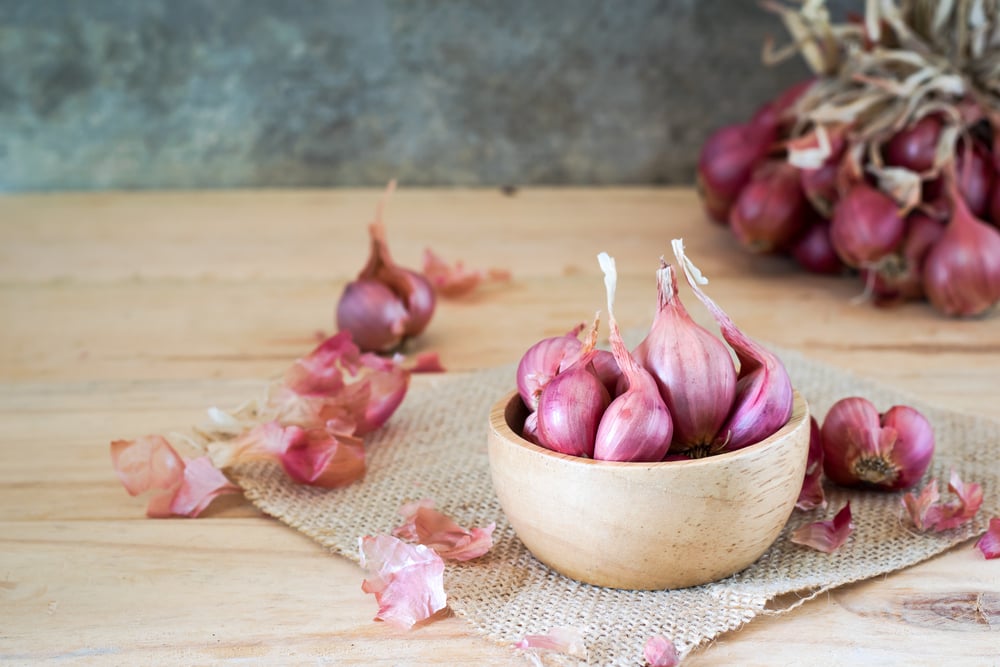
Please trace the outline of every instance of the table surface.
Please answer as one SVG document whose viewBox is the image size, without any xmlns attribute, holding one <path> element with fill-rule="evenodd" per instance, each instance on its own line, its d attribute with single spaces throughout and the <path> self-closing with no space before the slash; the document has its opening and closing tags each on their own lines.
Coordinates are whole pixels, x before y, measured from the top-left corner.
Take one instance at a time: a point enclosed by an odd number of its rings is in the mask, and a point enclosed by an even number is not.
<svg viewBox="0 0 1000 667">
<path fill-rule="evenodd" d="M 233 496 L 222 498 L 200 519 L 147 520 L 142 500 L 128 497 L 109 466 L 108 443 L 114 439 L 187 430 L 210 405 L 235 405 L 313 346 L 318 331 L 333 332 L 333 309 L 343 284 L 355 275 L 367 256 L 367 225 L 379 193 L 371 190 L 58 194 L 0 196 L 0 663 L 196 664 L 225 662 L 506 665 L 519 662 L 514 652 L 477 637 L 461 618 L 448 617 L 408 632 L 372 620 L 375 600 L 361 591 L 362 570 Z M 748 333 L 877 380 L 949 408 L 997 417 L 997 379 L 1000 375 L 1000 315 L 977 321 L 948 320 L 921 303 L 886 311 L 852 302 L 862 288 L 856 279 L 810 276 L 781 258 L 752 256 L 740 250 L 725 229 L 707 222 L 691 189 L 408 190 L 402 189 L 386 210 L 390 244 L 399 263 L 419 268 L 424 247 L 474 267 L 509 268 L 515 278 L 464 300 L 443 302 L 416 350 L 436 350 L 451 373 L 514 362 L 533 341 L 563 331 L 605 305 L 595 254 L 604 249 L 617 258 L 620 276 L 616 313 L 624 328 L 648 325 L 655 303 L 654 269 L 672 237 L 684 237 L 690 255 L 712 280 L 712 295 Z M 785 615 L 762 617 L 691 655 L 685 665 L 872 664 L 997 664 L 1000 642 L 1000 561 L 986 561 L 968 544 L 891 576 L 837 589 Z"/>
</svg>

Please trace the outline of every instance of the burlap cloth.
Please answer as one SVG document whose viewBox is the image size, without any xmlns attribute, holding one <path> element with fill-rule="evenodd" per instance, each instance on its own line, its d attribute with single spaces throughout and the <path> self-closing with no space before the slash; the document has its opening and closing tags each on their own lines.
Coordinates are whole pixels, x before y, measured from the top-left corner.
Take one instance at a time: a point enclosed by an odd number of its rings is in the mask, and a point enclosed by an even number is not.
<svg viewBox="0 0 1000 667">
<path fill-rule="evenodd" d="M 491 484 L 486 448 L 487 416 L 492 405 L 514 387 L 514 365 L 452 377 L 420 378 L 390 422 L 369 440 L 369 469 L 363 481 L 340 490 L 323 490 L 293 483 L 275 466 L 259 463 L 236 470 L 236 479 L 254 505 L 342 556 L 358 561 L 358 536 L 390 531 L 399 524 L 398 509 L 404 502 L 427 497 L 462 525 L 479 526 L 496 521 L 495 546 L 486 556 L 466 563 L 448 562 L 444 575 L 449 607 L 485 637 L 509 646 L 528 633 L 543 633 L 555 626 L 577 626 L 585 632 L 589 665 L 642 665 L 642 650 L 647 637 L 660 633 L 672 639 L 682 656 L 726 631 L 735 630 L 761 613 L 786 613 L 791 607 L 783 597 L 781 610 L 767 607 L 777 597 L 792 593 L 805 598 L 848 583 L 882 575 L 917 563 L 985 531 L 990 516 L 1000 515 L 1000 422 L 939 409 L 883 386 L 772 346 L 784 361 L 794 382 L 820 418 L 834 401 L 849 395 L 867 396 L 882 410 L 901 402 L 921 409 L 934 425 L 938 448 L 928 476 L 937 476 L 945 488 L 950 470 L 983 485 L 986 501 L 971 524 L 940 534 L 916 534 L 901 517 L 899 493 L 849 492 L 827 486 L 829 508 L 810 512 L 795 511 L 774 545 L 753 566 L 722 581 L 693 588 L 670 591 L 624 591 L 585 585 L 561 576 L 535 560 L 517 538 L 501 511 Z M 799 525 L 831 516 L 850 498 L 856 530 L 846 544 L 831 555 L 790 543 L 787 535 Z M 512 662 L 522 652 L 512 649 Z"/>
</svg>

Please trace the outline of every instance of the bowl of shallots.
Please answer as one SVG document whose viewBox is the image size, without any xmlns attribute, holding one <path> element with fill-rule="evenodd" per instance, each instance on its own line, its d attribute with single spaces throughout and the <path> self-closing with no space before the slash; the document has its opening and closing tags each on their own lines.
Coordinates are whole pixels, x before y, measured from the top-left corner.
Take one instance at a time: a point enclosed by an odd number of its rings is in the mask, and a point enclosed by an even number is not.
<svg viewBox="0 0 1000 667">
<path fill-rule="evenodd" d="M 615 261 L 603 253 L 599 257 L 607 285 L 610 351 L 596 349 L 598 321 L 581 342 L 578 328 L 564 336 L 545 339 L 528 349 L 518 366 L 517 389 L 497 401 L 489 414 L 488 451 L 493 485 L 501 506 L 517 536 L 536 559 L 567 577 L 594 585 L 623 589 L 672 589 L 704 584 L 734 574 L 756 561 L 776 539 L 794 508 L 805 475 L 810 429 L 808 404 L 792 385 L 779 358 L 741 332 L 699 286 L 707 281 L 684 254 L 682 242 L 673 242 L 679 265 L 694 291 L 719 323 L 722 340 L 693 321 L 679 301 L 675 268 L 663 261 L 657 274 L 660 308 L 648 335 L 633 351 L 626 348 L 612 310 L 616 279 Z"/>
</svg>

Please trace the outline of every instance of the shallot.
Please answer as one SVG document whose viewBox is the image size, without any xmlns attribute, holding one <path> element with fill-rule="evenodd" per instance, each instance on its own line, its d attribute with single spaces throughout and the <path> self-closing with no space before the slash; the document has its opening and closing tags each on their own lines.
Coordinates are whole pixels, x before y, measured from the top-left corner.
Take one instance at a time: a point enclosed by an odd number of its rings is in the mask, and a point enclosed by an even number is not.
<svg viewBox="0 0 1000 667">
<path fill-rule="evenodd" d="M 617 461 L 638 461 L 653 462 L 662 460 L 670 447 L 673 433 L 673 423 L 669 412 L 650 373 L 640 366 L 629 352 L 621 336 L 613 311 L 617 280 L 617 273 L 614 259 L 602 252 L 598 257 L 600 265 L 605 275 L 612 354 L 622 372 L 626 385 L 625 390 L 613 399 L 601 417 L 596 436 L 594 459 Z"/>
<path fill-rule="evenodd" d="M 724 127 L 705 141 L 698 167 L 700 190 L 709 219 L 729 221 L 733 235 L 750 251 L 769 251 L 791 255 L 808 271 L 861 277 L 864 295 L 879 307 L 925 299 L 937 312 L 954 317 L 982 316 L 1000 301 L 1000 112 L 994 82 L 1000 79 L 1000 41 L 983 38 L 1000 31 L 1000 7 L 995 4 L 890 0 L 866 2 L 863 18 L 837 22 L 822 0 L 804 3 L 764 2 L 764 8 L 778 14 L 794 40 L 785 49 L 766 49 L 767 62 L 778 62 L 799 53 L 816 76 L 765 105 L 744 123 Z M 909 221 L 918 212 L 939 223 L 949 221 L 939 240 L 931 223 Z"/>
<path fill-rule="evenodd" d="M 371 246 L 369 260 L 356 279 L 345 287 L 336 309 L 337 327 L 343 331 L 349 331 L 354 341 L 363 351 L 389 352 L 397 348 L 408 338 L 419 335 L 427 326 L 433 314 L 436 300 L 433 287 L 423 275 L 397 265 L 389 252 L 383 219 L 383 211 L 386 199 L 396 187 L 393 180 L 376 208 L 376 219 L 369 227 Z"/>
<path fill-rule="evenodd" d="M 653 377 L 673 420 L 674 431 L 672 451 L 679 454 L 688 451 L 707 453 L 712 450 L 721 426 L 730 413 L 737 391 L 737 373 L 730 351 L 720 339 L 694 321 L 680 300 L 674 267 L 661 260 L 661 267 L 657 272 L 659 308 L 649 333 L 634 351 L 635 358 Z"/>
<path fill-rule="evenodd" d="M 830 408 L 822 424 L 821 433 L 824 450 L 824 472 L 833 482 L 845 486 L 860 486 L 891 491 L 907 489 L 919 481 L 929 466 L 934 450 L 934 436 L 932 426 L 920 412 L 910 406 L 896 405 L 881 414 L 869 400 L 855 396 L 841 399 Z"/>
</svg>

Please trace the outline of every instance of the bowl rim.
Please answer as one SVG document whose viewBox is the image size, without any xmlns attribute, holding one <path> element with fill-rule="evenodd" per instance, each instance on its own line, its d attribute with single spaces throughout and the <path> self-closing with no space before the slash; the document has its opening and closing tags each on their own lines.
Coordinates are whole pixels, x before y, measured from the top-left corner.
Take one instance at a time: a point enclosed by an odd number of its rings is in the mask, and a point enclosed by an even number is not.
<svg viewBox="0 0 1000 667">
<path fill-rule="evenodd" d="M 528 441 L 515 431 L 507 422 L 506 415 L 512 400 L 521 401 L 522 409 L 528 410 L 516 389 L 507 394 L 493 405 L 490 414 L 490 429 L 510 445 L 522 448 L 534 454 L 564 462 L 568 465 L 613 469 L 688 468 L 713 465 L 749 456 L 767 448 L 776 441 L 785 437 L 810 418 L 809 402 L 793 387 L 793 406 L 792 415 L 787 422 L 774 433 L 762 440 L 742 448 L 696 459 L 651 462 L 609 461 L 586 458 L 554 451 Z M 798 420 L 794 419 L 796 408 L 802 408 L 802 418 Z"/>
</svg>

